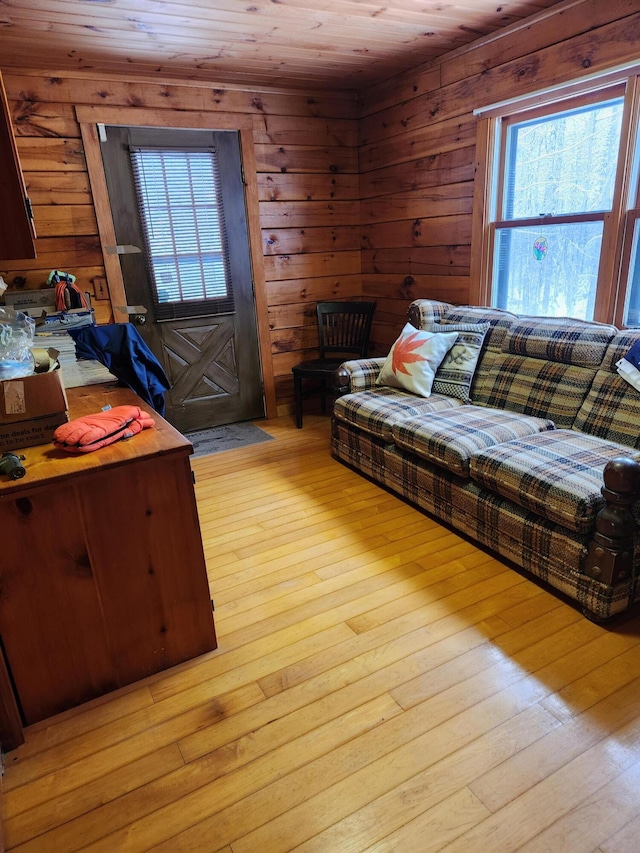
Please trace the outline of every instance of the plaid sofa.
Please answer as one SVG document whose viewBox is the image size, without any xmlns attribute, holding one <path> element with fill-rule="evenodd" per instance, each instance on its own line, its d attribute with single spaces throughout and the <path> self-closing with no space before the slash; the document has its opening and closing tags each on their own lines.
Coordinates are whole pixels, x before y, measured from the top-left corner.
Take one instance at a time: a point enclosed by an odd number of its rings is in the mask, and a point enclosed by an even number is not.
<svg viewBox="0 0 640 853">
<path fill-rule="evenodd" d="M 470 402 L 436 393 L 425 399 L 402 390 L 375 384 L 385 359 L 369 359 L 344 363 L 341 374 L 349 383 L 334 405 L 332 429 L 333 455 L 538 577 L 579 603 L 587 615 L 604 620 L 629 607 L 640 595 L 636 588 L 636 569 L 640 569 L 640 537 L 636 537 L 632 572 L 617 583 L 604 583 L 584 571 L 596 528 L 596 517 L 603 508 L 603 470 L 607 462 L 622 456 L 640 462 L 640 394 L 617 374 L 615 364 L 640 338 L 640 331 L 618 331 L 614 326 L 568 319 L 524 317 L 495 309 L 469 306 L 459 307 L 430 300 L 418 300 L 410 305 L 409 318 L 419 328 L 432 324 L 490 324 L 470 389 Z"/>
</svg>

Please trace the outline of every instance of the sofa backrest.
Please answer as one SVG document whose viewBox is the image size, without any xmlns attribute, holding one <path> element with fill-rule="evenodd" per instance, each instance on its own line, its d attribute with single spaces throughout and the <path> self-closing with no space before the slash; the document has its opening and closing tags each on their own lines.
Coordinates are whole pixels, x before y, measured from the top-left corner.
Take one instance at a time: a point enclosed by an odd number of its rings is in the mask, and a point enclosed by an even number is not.
<svg viewBox="0 0 640 853">
<path fill-rule="evenodd" d="M 411 303 L 408 314 L 410 322 L 418 328 L 425 328 L 433 322 L 438 322 L 444 325 L 489 323 L 490 327 L 485 337 L 470 391 L 472 401 L 475 401 L 475 389 L 482 383 L 494 360 L 500 354 L 508 330 L 517 319 L 517 315 L 496 308 L 469 306 L 454 306 L 450 304 L 421 298 Z"/>
<path fill-rule="evenodd" d="M 640 449 L 640 393 L 617 373 L 616 363 L 625 356 L 632 346 L 640 341 L 640 329 L 618 331 L 610 343 L 600 368 L 596 373 L 593 383 L 578 413 L 574 423 L 574 429 L 616 442 Z"/>
<path fill-rule="evenodd" d="M 500 354 L 495 358 L 481 383 L 477 385 L 473 402 L 479 405 L 511 410 L 538 417 L 551 418 L 558 428 L 572 428 L 611 341 L 618 332 L 614 326 L 566 318 L 518 317 L 507 331 Z"/>
</svg>

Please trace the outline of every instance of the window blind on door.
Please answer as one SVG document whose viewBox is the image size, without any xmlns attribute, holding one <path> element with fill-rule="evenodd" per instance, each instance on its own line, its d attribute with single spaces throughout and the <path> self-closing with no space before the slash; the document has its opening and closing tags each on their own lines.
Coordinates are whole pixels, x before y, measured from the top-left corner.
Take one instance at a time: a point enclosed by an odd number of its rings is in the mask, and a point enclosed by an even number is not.
<svg viewBox="0 0 640 853">
<path fill-rule="evenodd" d="M 131 166 L 143 232 L 152 299 L 158 320 L 234 312 L 234 304 L 217 158 L 214 149 L 181 149 L 131 146 L 130 151 Z"/>
</svg>

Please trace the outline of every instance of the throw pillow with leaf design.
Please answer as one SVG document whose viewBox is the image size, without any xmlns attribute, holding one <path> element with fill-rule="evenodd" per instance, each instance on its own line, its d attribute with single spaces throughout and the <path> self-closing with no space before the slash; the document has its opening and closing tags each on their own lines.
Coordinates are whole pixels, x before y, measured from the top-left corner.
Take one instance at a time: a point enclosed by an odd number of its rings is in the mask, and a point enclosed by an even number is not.
<svg viewBox="0 0 640 853">
<path fill-rule="evenodd" d="M 445 357 L 458 338 L 458 332 L 438 333 L 418 330 L 408 322 L 392 347 L 377 380 L 377 384 L 398 387 L 424 397 L 430 397 L 436 371 Z"/>
</svg>

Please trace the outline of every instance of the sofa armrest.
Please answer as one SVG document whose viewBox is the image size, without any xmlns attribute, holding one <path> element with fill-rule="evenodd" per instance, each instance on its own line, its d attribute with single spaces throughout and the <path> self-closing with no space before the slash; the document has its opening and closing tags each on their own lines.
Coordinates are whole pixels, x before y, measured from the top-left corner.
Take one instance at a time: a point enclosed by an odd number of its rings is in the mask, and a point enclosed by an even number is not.
<svg viewBox="0 0 640 853">
<path fill-rule="evenodd" d="M 426 328 L 433 323 L 440 322 L 444 314 L 454 307 L 449 303 L 424 298 L 415 300 L 409 305 L 407 314 L 409 322 L 418 329 Z"/>
<path fill-rule="evenodd" d="M 333 373 L 333 391 L 339 396 L 349 393 L 353 393 L 374 388 L 378 377 L 386 358 L 377 358 L 353 360 L 344 363 Z"/>
<path fill-rule="evenodd" d="M 601 490 L 606 503 L 596 517 L 596 531 L 590 544 L 585 566 L 585 574 L 609 586 L 632 578 L 634 566 L 634 539 L 638 532 L 631 508 L 640 494 L 640 464 L 632 459 L 623 457 L 619 457 L 607 463 L 603 471 L 604 485 Z"/>
</svg>

